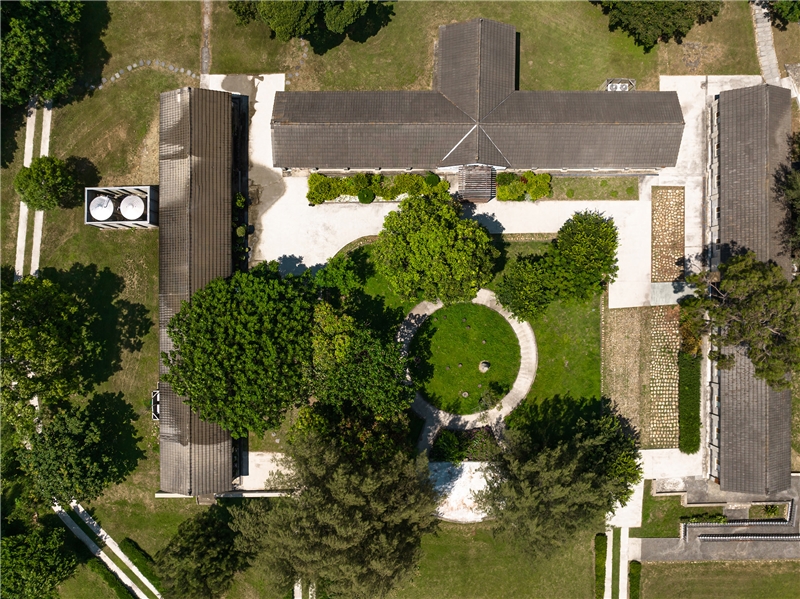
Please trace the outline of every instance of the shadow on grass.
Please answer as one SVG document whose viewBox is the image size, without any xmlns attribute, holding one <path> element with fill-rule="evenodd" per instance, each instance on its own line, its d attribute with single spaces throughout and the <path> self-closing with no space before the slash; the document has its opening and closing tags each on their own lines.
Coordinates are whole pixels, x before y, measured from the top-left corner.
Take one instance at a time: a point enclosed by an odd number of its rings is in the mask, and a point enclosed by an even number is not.
<svg viewBox="0 0 800 599">
<path fill-rule="evenodd" d="M 0 166 L 5 168 L 10 165 L 19 146 L 18 145 L 16 135 L 18 131 L 26 122 L 26 106 L 19 106 L 21 107 L 9 108 L 3 107 L 0 133 L 0 145 L 1 149 Z"/>
<path fill-rule="evenodd" d="M 125 400 L 122 393 L 96 393 L 90 400 L 82 412 L 98 426 L 101 439 L 105 442 L 94 444 L 93 460 L 104 472 L 105 480 L 117 484 L 123 482 L 126 477 L 135 470 L 139 462 L 147 454 L 138 446 L 142 438 L 138 433 L 134 424 L 139 418 L 132 405 Z"/>
<path fill-rule="evenodd" d="M 107 267 L 101 270 L 94 264 L 87 265 L 76 263 L 67 270 L 61 270 L 50 267 L 42 269 L 40 276 L 59 284 L 66 292 L 71 293 L 84 301 L 88 310 L 97 316 L 90 329 L 90 335 L 100 346 L 99 359 L 85 365 L 84 374 L 93 386 L 108 380 L 115 372 L 120 370 L 123 351 L 135 352 L 141 350 L 144 337 L 154 325 L 146 306 L 120 298 L 125 286 L 123 277 L 114 273 Z"/>
</svg>

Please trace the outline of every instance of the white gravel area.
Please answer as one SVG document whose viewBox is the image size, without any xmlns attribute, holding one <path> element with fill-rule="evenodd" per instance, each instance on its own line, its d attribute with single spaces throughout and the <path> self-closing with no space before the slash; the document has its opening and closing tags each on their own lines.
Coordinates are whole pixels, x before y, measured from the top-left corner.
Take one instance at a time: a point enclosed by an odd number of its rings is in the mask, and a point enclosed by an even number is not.
<svg viewBox="0 0 800 599">
<path fill-rule="evenodd" d="M 432 480 L 437 491 L 443 494 L 443 498 L 436 512 L 437 516 L 445 520 L 462 523 L 469 523 L 480 522 L 486 518 L 486 514 L 477 508 L 473 494 L 486 488 L 486 480 L 482 471 L 485 462 L 463 462 L 458 467 L 448 462 L 430 462 L 429 467 Z"/>
</svg>

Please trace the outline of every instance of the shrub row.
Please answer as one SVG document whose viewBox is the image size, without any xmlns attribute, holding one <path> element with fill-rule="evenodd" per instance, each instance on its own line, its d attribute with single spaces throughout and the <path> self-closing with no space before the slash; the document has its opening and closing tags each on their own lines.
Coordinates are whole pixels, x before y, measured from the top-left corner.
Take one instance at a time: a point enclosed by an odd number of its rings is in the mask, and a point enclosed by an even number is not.
<svg viewBox="0 0 800 599">
<path fill-rule="evenodd" d="M 606 559 L 607 553 L 607 537 L 605 533 L 598 533 L 595 537 L 595 599 L 603 599 L 604 595 L 605 587 Z"/>
<path fill-rule="evenodd" d="M 357 197 L 361 203 L 371 203 L 377 196 L 387 201 L 391 201 L 403 194 L 417 195 L 425 193 L 428 189 L 440 184 L 440 178 L 434 172 L 423 176 L 407 173 L 403 173 L 392 176 L 385 176 L 378 174 L 371 174 L 359 173 L 346 177 L 330 177 L 317 173 L 311 173 L 308 182 L 309 190 L 306 196 L 310 204 L 317 205 L 344 195 Z"/>
<path fill-rule="evenodd" d="M 640 599 L 641 583 L 641 563 L 638 561 L 631 561 L 629 565 L 629 599 Z"/>
<path fill-rule="evenodd" d="M 681 351 L 678 356 L 679 378 L 679 448 L 682 453 L 689 454 L 696 453 L 700 448 L 700 401 L 701 387 L 700 376 L 701 358 Z"/>
<path fill-rule="evenodd" d="M 102 578 L 114 592 L 119 599 L 136 599 L 132 592 L 122 583 L 112 571 L 108 569 L 102 561 L 96 557 L 91 557 L 87 563 L 87 567 Z"/>
<path fill-rule="evenodd" d="M 140 547 L 136 542 L 131 539 L 126 537 L 119 544 L 120 548 L 128 557 L 145 577 L 160 591 L 163 591 L 161 581 L 154 569 L 154 561 L 151 556 Z"/>
<path fill-rule="evenodd" d="M 548 173 L 536 174 L 530 171 L 526 171 L 520 175 L 514 173 L 502 172 L 498 174 L 496 179 L 497 187 L 497 199 L 501 201 L 520 201 L 528 199 L 534 201 L 546 196 L 551 195 L 552 191 L 551 182 L 551 177 Z"/>
<path fill-rule="evenodd" d="M 489 427 L 460 431 L 442 430 L 435 439 L 431 453 L 431 460 L 450 462 L 457 465 L 466 460 L 475 461 L 485 461 L 489 460 L 497 446 L 496 441 Z"/>
</svg>

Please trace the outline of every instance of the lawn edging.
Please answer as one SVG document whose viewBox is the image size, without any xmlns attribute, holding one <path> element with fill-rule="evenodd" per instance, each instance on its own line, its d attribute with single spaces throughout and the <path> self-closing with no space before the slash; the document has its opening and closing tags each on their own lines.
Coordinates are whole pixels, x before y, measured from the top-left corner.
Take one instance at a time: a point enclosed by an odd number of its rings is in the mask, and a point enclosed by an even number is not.
<svg viewBox="0 0 800 599">
<path fill-rule="evenodd" d="M 605 583 L 606 563 L 608 539 L 606 533 L 597 533 L 594 542 L 595 564 L 595 599 L 604 599 Z"/>
<path fill-rule="evenodd" d="M 681 351 L 678 356 L 679 378 L 679 450 L 685 454 L 693 454 L 699 451 L 701 438 L 700 432 L 701 424 L 700 414 L 701 384 L 701 358 Z"/>
</svg>

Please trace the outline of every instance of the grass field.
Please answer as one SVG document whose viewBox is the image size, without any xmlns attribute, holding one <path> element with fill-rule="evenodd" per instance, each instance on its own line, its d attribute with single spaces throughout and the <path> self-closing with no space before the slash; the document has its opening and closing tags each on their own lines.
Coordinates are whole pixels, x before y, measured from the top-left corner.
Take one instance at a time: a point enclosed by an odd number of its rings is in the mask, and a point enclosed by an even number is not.
<svg viewBox="0 0 800 599">
<path fill-rule="evenodd" d="M 689 563 L 643 563 L 642 568 L 642 599 L 705 599 L 709 597 L 723 597 L 727 599 L 795 599 L 798 595 L 798 580 L 800 580 L 800 561 L 780 561 L 778 562 L 711 562 Z"/>
<path fill-rule="evenodd" d="M 785 70 L 785 64 L 795 64 L 800 63 L 800 23 L 795 22 L 789 24 L 784 30 L 774 27 L 772 29 L 775 48 L 782 77 L 788 76 Z"/>
<path fill-rule="evenodd" d="M 59 596 L 63 598 L 88 599 L 118 599 L 116 594 L 97 573 L 93 572 L 86 564 L 80 564 L 73 576 L 62 583 L 58 588 Z"/>
<path fill-rule="evenodd" d="M 569 200 L 638 200 L 638 177 L 610 177 L 606 178 L 596 177 L 557 177 L 552 178 L 552 196 L 544 199 Z"/>
<path fill-rule="evenodd" d="M 644 487 L 642 522 L 642 528 L 632 528 L 629 535 L 634 538 L 679 538 L 679 526 L 682 517 L 689 517 L 704 514 L 722 514 L 722 507 L 698 507 L 686 508 L 681 505 L 680 496 L 654 497 L 651 493 L 651 481 L 646 480 Z"/>
<path fill-rule="evenodd" d="M 520 364 L 520 347 L 512 328 L 499 313 L 487 307 L 473 304 L 456 304 L 437 311 L 421 326 L 412 342 L 409 353 L 412 358 L 421 360 L 412 370 L 412 377 L 422 385 L 422 392 L 430 403 L 448 412 L 458 414 L 470 414 L 481 410 L 479 402 L 484 392 L 490 392 L 499 400 L 510 391 L 518 372 Z M 482 374 L 477 367 L 483 360 L 491 363 L 488 372 Z M 465 399 L 461 393 L 469 393 Z"/>
<path fill-rule="evenodd" d="M 492 536 L 486 524 L 459 525 L 442 522 L 438 535 L 424 537 L 423 542 L 423 555 L 418 576 L 410 586 L 390 595 L 397 599 L 468 599 L 472 598 L 515 599 L 523 597 L 555 599 L 588 599 L 593 597 L 594 578 L 592 540 L 595 531 L 586 531 L 566 540 L 565 546 L 546 557 L 531 558 Z"/>
</svg>

